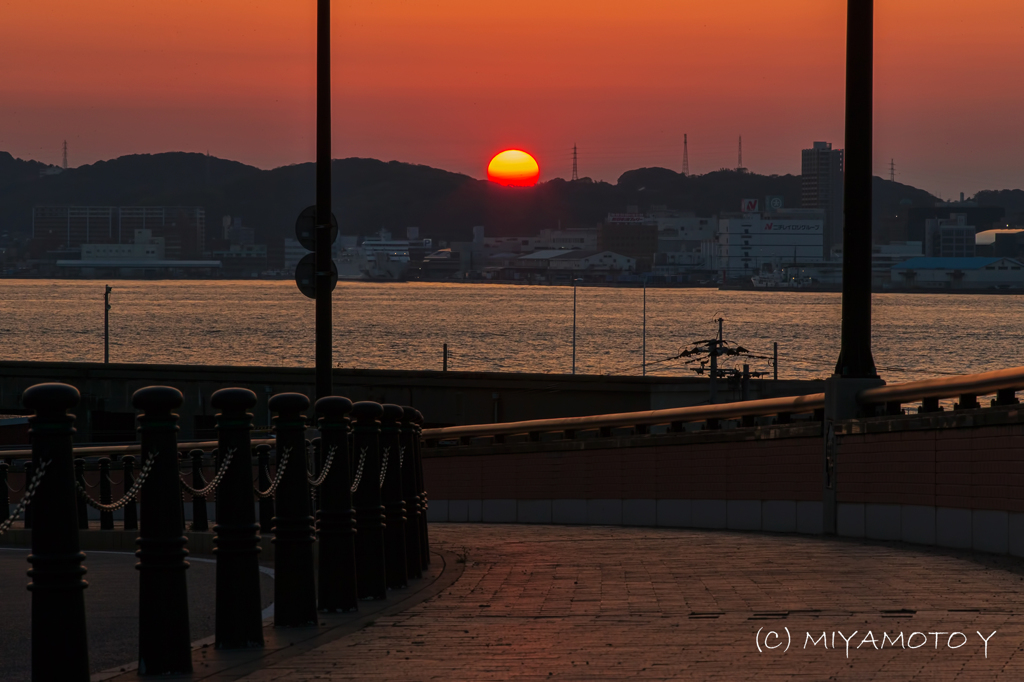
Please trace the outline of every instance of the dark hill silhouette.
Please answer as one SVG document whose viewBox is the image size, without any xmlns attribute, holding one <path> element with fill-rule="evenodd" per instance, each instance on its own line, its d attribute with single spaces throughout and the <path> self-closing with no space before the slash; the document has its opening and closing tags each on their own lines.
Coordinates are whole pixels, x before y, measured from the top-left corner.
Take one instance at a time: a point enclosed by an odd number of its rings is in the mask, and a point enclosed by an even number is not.
<svg viewBox="0 0 1024 682">
<path fill-rule="evenodd" d="M 791 175 L 763 175 L 725 170 L 689 177 L 665 168 L 643 168 L 623 173 L 614 185 L 585 178 L 575 183 L 556 178 L 531 188 L 507 188 L 460 174 L 420 165 L 359 158 L 334 160 L 334 209 L 344 234 L 371 235 L 386 227 L 399 237 L 408 226 L 419 226 L 421 235 L 443 240 L 468 240 L 473 225 L 484 225 L 489 236 L 533 235 L 543 228 L 594 226 L 610 212 L 620 212 L 634 204 L 644 211 L 657 204 L 708 215 L 737 210 L 741 199 L 781 195 L 789 207 L 800 207 L 800 176 Z M 295 218 L 303 208 L 314 203 L 314 164 L 306 163 L 266 170 L 202 154 L 177 152 L 126 156 L 43 176 L 39 172 L 50 167 L 34 161 L 22 161 L 0 151 L 0 231 L 29 232 L 33 205 L 52 204 L 103 205 L 197 205 L 206 207 L 208 229 L 219 225 L 221 215 L 242 216 L 244 224 L 256 228 L 259 240 L 291 236 Z M 875 217 L 894 212 L 903 199 L 915 205 L 931 205 L 936 199 L 925 191 L 875 178 Z"/>
</svg>

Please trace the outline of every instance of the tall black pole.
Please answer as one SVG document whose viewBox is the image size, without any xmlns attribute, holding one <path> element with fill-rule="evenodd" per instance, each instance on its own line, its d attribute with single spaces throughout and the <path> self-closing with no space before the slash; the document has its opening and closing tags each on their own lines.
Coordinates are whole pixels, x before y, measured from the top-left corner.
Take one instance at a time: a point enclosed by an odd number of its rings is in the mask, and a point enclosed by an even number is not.
<svg viewBox="0 0 1024 682">
<path fill-rule="evenodd" d="M 316 170 L 315 296 L 315 335 L 316 399 L 332 395 L 332 315 L 331 292 L 331 125 L 330 34 L 330 0 L 318 0 L 317 26 L 317 115 Z"/>
<path fill-rule="evenodd" d="M 848 0 L 844 202 L 842 318 L 841 331 L 841 350 L 835 371 L 836 375 L 849 378 L 876 378 L 877 374 L 871 351 L 871 253 L 872 231 L 872 127 L 873 105 L 873 0 Z"/>
</svg>

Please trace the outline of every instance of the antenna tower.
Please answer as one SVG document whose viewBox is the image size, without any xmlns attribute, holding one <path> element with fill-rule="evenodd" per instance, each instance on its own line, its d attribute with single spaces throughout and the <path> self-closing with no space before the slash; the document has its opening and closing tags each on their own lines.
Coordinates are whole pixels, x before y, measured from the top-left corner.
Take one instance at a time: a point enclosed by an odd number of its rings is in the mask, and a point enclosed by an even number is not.
<svg viewBox="0 0 1024 682">
<path fill-rule="evenodd" d="M 742 152 L 742 136 L 739 136 L 738 153 L 738 170 L 743 169 Z"/>
<path fill-rule="evenodd" d="M 895 172 L 894 159 L 891 159 L 890 164 L 890 181 L 893 182 L 895 181 Z"/>
<path fill-rule="evenodd" d="M 572 173 L 571 180 L 575 181 L 578 180 L 577 157 L 577 147 L 574 142 L 573 153 L 573 160 Z"/>
<path fill-rule="evenodd" d="M 63 169 L 67 171 L 68 165 L 67 148 L 67 144 L 66 139 L 63 143 L 63 157 L 62 161 Z"/>
<path fill-rule="evenodd" d="M 689 175 L 688 150 L 688 145 L 687 134 L 684 133 L 684 141 L 683 158 L 682 173 L 685 177 Z"/>
</svg>

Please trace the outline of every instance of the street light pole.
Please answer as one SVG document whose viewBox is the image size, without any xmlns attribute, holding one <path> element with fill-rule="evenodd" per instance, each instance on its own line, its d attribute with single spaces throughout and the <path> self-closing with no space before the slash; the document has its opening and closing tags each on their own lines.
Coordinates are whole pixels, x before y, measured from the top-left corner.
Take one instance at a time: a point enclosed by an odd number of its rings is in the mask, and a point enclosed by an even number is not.
<svg viewBox="0 0 1024 682">
<path fill-rule="evenodd" d="M 331 226 L 332 207 L 331 202 L 331 90 L 330 67 L 330 0 L 318 0 L 317 9 L 317 105 L 316 140 L 316 217 L 315 240 L 315 353 L 316 399 L 333 394 L 332 375 Z"/>
<path fill-rule="evenodd" d="M 575 375 L 576 363 L 576 325 L 577 303 L 576 291 L 578 279 L 573 276 L 573 320 L 572 343 L 572 374 Z"/>
<path fill-rule="evenodd" d="M 643 332 L 642 339 L 643 337 L 642 346 L 642 375 L 646 376 L 646 277 L 644 277 L 643 282 Z"/>
<path fill-rule="evenodd" d="M 112 288 L 109 284 L 105 286 L 104 305 L 104 363 L 109 364 L 109 312 L 111 308 L 109 301 Z"/>
<path fill-rule="evenodd" d="M 871 350 L 871 277 L 872 201 L 873 31 L 873 0 L 848 0 L 845 145 L 844 160 L 844 208 L 841 348 L 835 371 L 836 376 L 861 379 L 876 378 L 877 373 Z"/>
</svg>

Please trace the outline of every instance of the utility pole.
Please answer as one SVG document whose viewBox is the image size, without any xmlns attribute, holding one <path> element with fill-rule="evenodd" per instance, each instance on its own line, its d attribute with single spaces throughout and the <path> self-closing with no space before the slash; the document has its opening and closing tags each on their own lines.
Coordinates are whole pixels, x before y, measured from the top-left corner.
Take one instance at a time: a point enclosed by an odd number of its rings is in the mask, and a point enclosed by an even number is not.
<svg viewBox="0 0 1024 682">
<path fill-rule="evenodd" d="M 742 151 L 742 136 L 739 136 L 738 151 L 738 165 L 737 170 L 741 170 L 743 168 Z"/>
<path fill-rule="evenodd" d="M 895 182 L 895 174 L 894 159 L 891 159 L 890 164 L 890 180 L 891 182 Z"/>
<path fill-rule="evenodd" d="M 111 308 L 109 301 L 112 288 L 109 284 L 105 286 L 104 305 L 104 363 L 109 365 L 109 312 Z"/>
<path fill-rule="evenodd" d="M 316 399 L 333 394 L 332 377 L 332 333 L 331 228 L 332 224 L 331 187 L 331 159 L 332 155 L 331 132 L 330 28 L 330 0 L 317 0 L 317 83 L 316 160 L 316 210 L 314 283 L 315 287 L 315 351 Z"/>
<path fill-rule="evenodd" d="M 689 175 L 688 148 L 687 134 L 684 133 L 683 158 L 682 173 L 684 177 Z"/>
<path fill-rule="evenodd" d="M 571 180 L 575 181 L 578 180 L 577 157 L 577 147 L 574 142 L 573 151 L 573 158 L 572 175 Z"/>
<path fill-rule="evenodd" d="M 718 359 L 719 349 L 723 341 L 722 329 L 724 318 L 718 318 L 718 335 L 716 339 L 712 339 L 710 343 L 710 373 L 709 396 L 709 404 L 715 404 L 717 397 Z"/>
<path fill-rule="evenodd" d="M 63 146 L 63 152 L 62 165 L 64 171 L 68 169 L 67 143 L 64 139 Z"/>
</svg>

